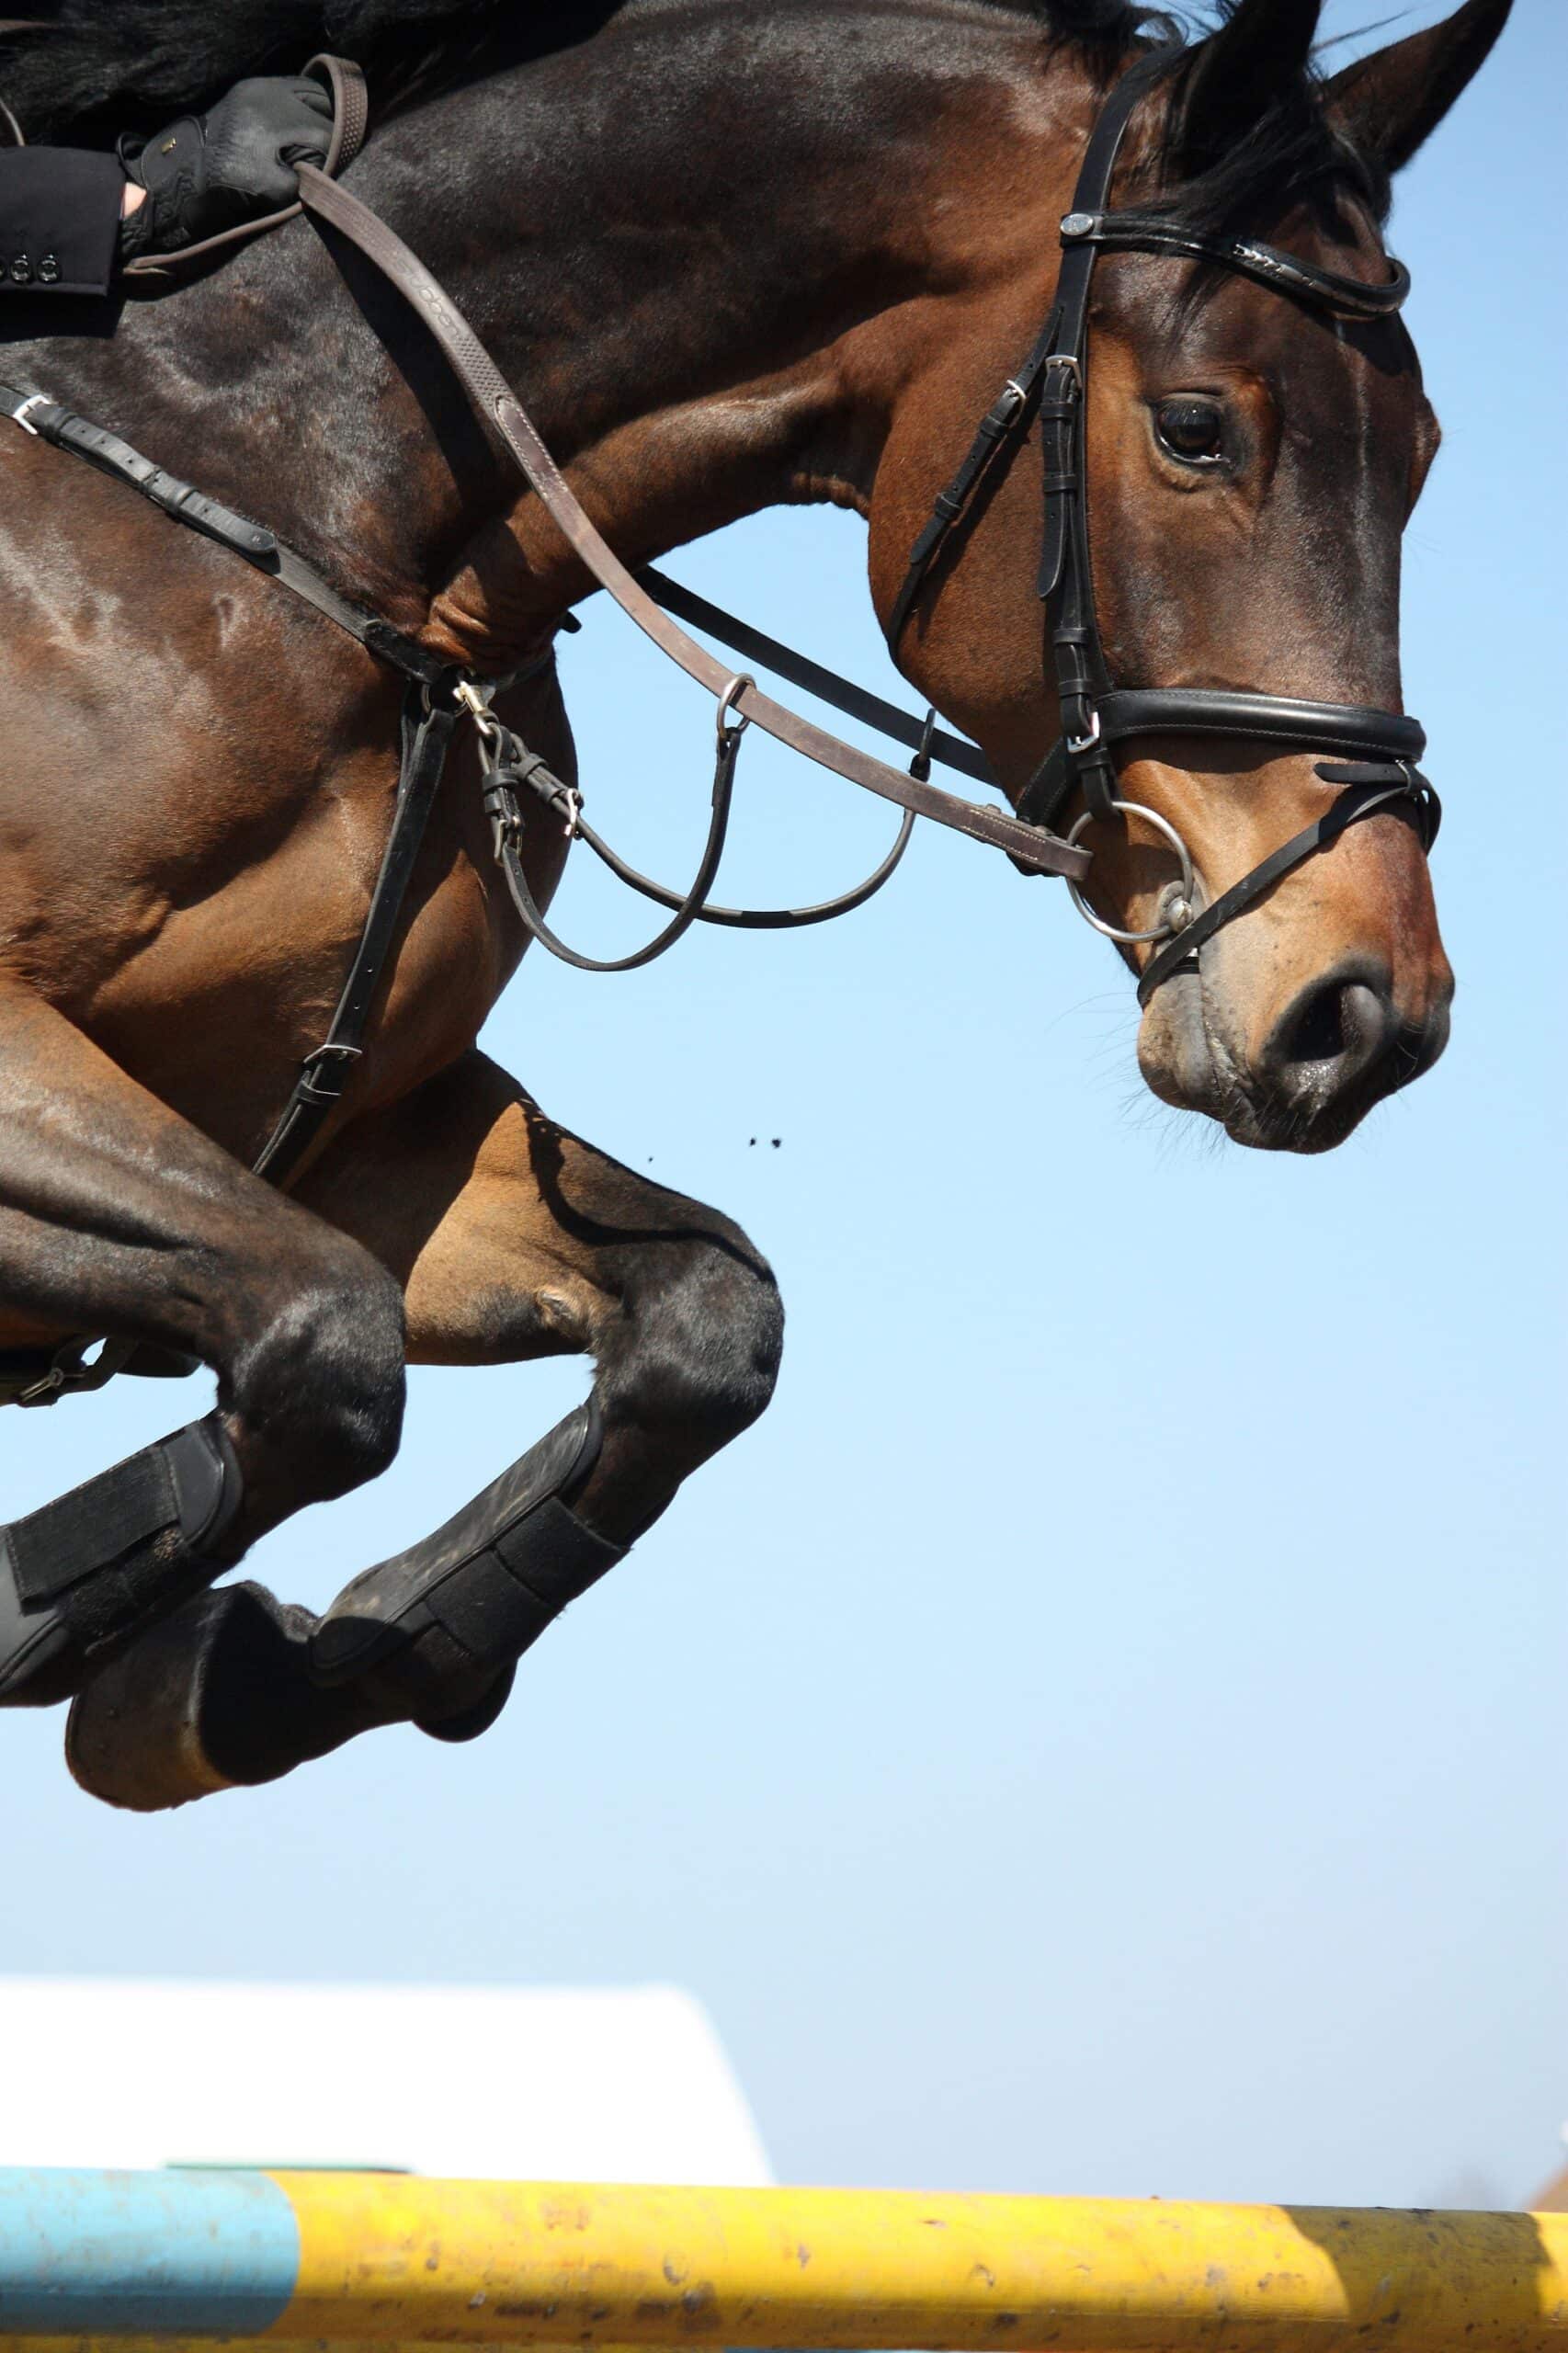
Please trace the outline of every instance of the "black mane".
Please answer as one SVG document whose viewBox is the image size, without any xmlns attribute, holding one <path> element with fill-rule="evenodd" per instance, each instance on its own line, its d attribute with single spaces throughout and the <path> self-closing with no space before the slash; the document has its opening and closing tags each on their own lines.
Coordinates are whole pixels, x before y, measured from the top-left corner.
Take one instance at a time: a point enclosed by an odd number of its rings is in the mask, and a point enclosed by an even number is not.
<svg viewBox="0 0 1568 2353">
<path fill-rule="evenodd" d="M 35 0 L 28 23 L 0 37 L 0 93 L 30 141 L 108 146 L 122 130 L 154 131 L 178 113 L 200 109 L 245 75 L 292 71 L 321 49 L 354 58 L 368 74 L 375 114 L 382 119 L 436 88 L 585 40 L 634 0 Z M 1333 131 L 1320 107 L 1315 75 L 1302 74 L 1236 150 L 1197 179 L 1183 175 L 1179 156 L 1181 80 L 1203 28 L 1141 0 L 969 0 L 969 4 L 1036 23 L 1051 48 L 1076 48 L 1097 77 L 1108 81 L 1128 56 L 1155 45 L 1170 49 L 1173 101 L 1146 194 L 1184 224 L 1209 233 L 1257 223 L 1258 216 L 1302 198 L 1328 204 L 1346 189 L 1382 214 L 1388 187 Z M 1209 0 L 1210 11 L 1228 17 L 1239 0 Z"/>
</svg>

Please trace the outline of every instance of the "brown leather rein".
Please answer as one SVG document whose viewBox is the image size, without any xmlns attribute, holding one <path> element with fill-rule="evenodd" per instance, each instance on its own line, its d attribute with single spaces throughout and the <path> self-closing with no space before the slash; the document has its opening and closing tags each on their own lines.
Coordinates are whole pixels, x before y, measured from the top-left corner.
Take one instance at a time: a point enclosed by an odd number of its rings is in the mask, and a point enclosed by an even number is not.
<svg viewBox="0 0 1568 2353">
<path fill-rule="evenodd" d="M 1090 858 L 1045 829 L 943 790 L 837 738 L 747 681 L 731 694 L 734 674 L 674 621 L 608 544 L 567 483 L 525 409 L 468 321 L 425 265 L 375 212 L 323 172 L 308 165 L 300 168 L 301 199 L 306 212 L 342 233 L 397 288 L 435 336 L 478 417 L 518 469 L 593 577 L 668 659 L 736 713 L 790 748 L 900 807 L 1008 852 L 1030 870 L 1083 879 Z"/>
</svg>

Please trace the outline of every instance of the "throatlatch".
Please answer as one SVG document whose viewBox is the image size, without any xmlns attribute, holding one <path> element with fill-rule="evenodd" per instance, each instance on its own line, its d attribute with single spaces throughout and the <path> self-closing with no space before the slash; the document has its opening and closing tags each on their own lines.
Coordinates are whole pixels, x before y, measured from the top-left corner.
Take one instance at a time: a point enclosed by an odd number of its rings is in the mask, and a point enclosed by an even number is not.
<svg viewBox="0 0 1568 2353">
<path fill-rule="evenodd" d="M 451 1722 L 449 1687 L 484 1667 L 505 1676 L 558 1615 L 624 1556 L 626 1549 L 597 1535 L 571 1508 L 600 1454 L 603 1421 L 591 1396 L 445 1526 L 408 1551 L 369 1569 L 349 1583 L 320 1622 L 312 1643 L 312 1675 L 327 1688 L 391 1665 L 410 1680 L 416 1722 L 443 1737 L 462 1737 L 483 1725 Z"/>
<path fill-rule="evenodd" d="M 119 1643 L 165 1615 L 222 1574 L 225 1564 L 209 1556 L 238 1510 L 242 1493 L 240 1468 L 215 1412 L 142 1450 L 32 1514 L 0 1529 L 0 1705 L 43 1707 L 70 1697 L 87 1672 Z"/>
</svg>

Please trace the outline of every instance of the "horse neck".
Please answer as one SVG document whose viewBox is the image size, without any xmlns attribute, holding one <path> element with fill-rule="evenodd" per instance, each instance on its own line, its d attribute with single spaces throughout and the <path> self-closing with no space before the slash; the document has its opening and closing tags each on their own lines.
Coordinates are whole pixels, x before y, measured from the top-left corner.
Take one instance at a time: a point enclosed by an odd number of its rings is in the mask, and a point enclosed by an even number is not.
<svg viewBox="0 0 1568 2353">
<path fill-rule="evenodd" d="M 580 46 L 461 88 L 386 125 L 353 173 L 352 185 L 427 261 L 483 335 L 620 553 L 640 561 L 767 505 L 811 495 L 864 507 L 897 382 L 909 368 L 911 342 L 938 335 L 929 305 L 959 297 L 988 263 L 976 224 L 993 206 L 996 153 L 1017 165 L 1053 128 L 1034 33 L 1020 20 L 958 0 L 850 11 L 821 0 L 778 0 L 736 40 L 737 0 L 636 0 Z M 176 297 L 128 310 L 112 345 L 50 346 L 36 369 L 45 386 L 144 440 L 152 455 L 266 521 L 408 626 L 437 611 L 461 656 L 494 660 L 583 586 L 550 526 L 503 470 L 422 330 L 358 256 L 332 257 L 302 222 Z"/>
</svg>

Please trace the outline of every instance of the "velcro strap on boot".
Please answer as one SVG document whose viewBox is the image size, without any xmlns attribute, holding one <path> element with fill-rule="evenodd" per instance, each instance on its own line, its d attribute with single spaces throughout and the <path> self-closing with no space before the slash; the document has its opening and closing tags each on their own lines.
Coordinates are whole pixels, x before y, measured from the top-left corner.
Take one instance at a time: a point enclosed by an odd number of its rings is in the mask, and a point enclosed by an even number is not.
<svg viewBox="0 0 1568 2353">
<path fill-rule="evenodd" d="M 28 1605 L 48 1601 L 178 1521 L 179 1513 L 172 1472 L 161 1448 L 151 1448 L 83 1483 L 75 1490 L 10 1525 L 7 1535 L 17 1592 Z"/>
<path fill-rule="evenodd" d="M 432 1617 L 478 1662 L 500 1664 L 519 1656 L 565 1607 L 591 1586 L 623 1557 L 623 1549 L 592 1532 L 557 1496 L 546 1497 L 429 1594 L 426 1604 Z"/>
<path fill-rule="evenodd" d="M 213 1415 L 149 1447 L 0 1531 L 9 1554 L 17 1593 L 28 1608 L 50 1601 L 87 1578 L 145 1549 L 151 1539 L 176 1530 L 189 1546 L 218 1534 L 239 1505 L 240 1481 L 226 1438 Z"/>
</svg>

